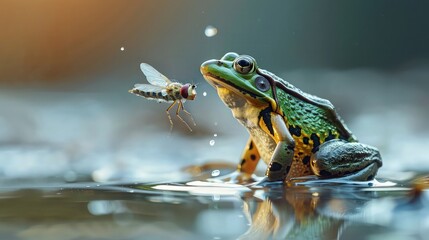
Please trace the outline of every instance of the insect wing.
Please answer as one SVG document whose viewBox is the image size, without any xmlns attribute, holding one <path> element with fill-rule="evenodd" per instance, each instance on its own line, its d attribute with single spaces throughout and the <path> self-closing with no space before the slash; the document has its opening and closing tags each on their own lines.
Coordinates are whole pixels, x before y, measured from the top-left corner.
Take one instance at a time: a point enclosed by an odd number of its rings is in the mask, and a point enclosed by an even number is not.
<svg viewBox="0 0 429 240">
<path fill-rule="evenodd" d="M 169 79 L 159 72 L 154 68 L 148 64 L 144 63 L 141 63 L 140 66 L 141 70 L 145 75 L 149 83 L 150 83 L 157 86 L 165 87 L 172 82 Z"/>
</svg>

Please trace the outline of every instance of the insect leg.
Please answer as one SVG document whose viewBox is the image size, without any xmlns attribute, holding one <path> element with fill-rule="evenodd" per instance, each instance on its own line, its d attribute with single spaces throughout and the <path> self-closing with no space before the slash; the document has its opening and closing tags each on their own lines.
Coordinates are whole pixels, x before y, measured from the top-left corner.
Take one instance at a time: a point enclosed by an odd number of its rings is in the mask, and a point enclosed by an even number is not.
<svg viewBox="0 0 429 240">
<path fill-rule="evenodd" d="M 191 114 L 184 108 L 184 104 L 182 103 L 181 105 L 182 109 L 190 118 L 194 126 L 196 126 L 196 124 Z"/>
<path fill-rule="evenodd" d="M 172 107 L 176 104 L 177 100 L 175 101 L 166 109 L 166 113 L 170 122 L 170 131 L 172 131 L 173 126 L 173 122 L 172 120 L 169 112 Z"/>
<path fill-rule="evenodd" d="M 178 107 L 176 111 L 176 116 L 186 125 L 188 129 L 192 132 L 192 130 L 186 121 L 184 121 L 182 117 L 179 114 L 180 110 L 183 109 L 183 104 L 179 99 L 178 103 Z"/>
</svg>

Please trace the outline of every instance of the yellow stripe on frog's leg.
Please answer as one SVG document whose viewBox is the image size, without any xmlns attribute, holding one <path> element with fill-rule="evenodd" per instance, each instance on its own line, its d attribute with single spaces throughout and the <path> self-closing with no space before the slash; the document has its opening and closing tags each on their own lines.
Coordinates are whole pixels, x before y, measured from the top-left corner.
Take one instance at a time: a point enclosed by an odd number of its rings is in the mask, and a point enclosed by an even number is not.
<svg viewBox="0 0 429 240">
<path fill-rule="evenodd" d="M 275 181 L 282 180 L 286 179 L 291 167 L 294 154 L 295 142 L 287 128 L 284 120 L 282 116 L 274 113 L 270 113 L 269 118 L 267 117 L 262 118 L 263 123 L 259 124 L 264 124 L 270 132 L 277 143 L 277 145 L 275 149 L 269 164 L 266 174 L 270 181 Z"/>
<path fill-rule="evenodd" d="M 252 140 L 250 136 L 249 139 L 243 152 L 242 155 L 241 161 L 238 167 L 238 170 L 243 173 L 249 174 L 249 175 L 253 174 L 260 159 L 260 155 L 255 145 Z"/>
</svg>

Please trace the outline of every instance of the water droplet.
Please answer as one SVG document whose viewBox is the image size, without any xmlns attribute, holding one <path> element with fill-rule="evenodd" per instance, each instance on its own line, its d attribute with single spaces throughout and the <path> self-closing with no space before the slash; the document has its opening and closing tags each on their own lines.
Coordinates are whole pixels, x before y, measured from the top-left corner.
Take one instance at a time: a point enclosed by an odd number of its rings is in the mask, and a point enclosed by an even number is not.
<svg viewBox="0 0 429 240">
<path fill-rule="evenodd" d="M 216 133 L 212 136 L 217 137 L 217 134 Z"/>
<path fill-rule="evenodd" d="M 212 177 L 216 177 L 220 175 L 220 170 L 213 170 L 211 174 Z"/>
<path fill-rule="evenodd" d="M 314 192 L 313 191 L 312 196 L 317 197 L 319 196 L 319 193 L 318 192 Z"/>
<path fill-rule="evenodd" d="M 219 201 L 221 197 L 219 196 L 221 195 L 213 195 L 213 200 L 215 201 Z"/>
<path fill-rule="evenodd" d="M 207 96 L 207 92 L 204 91 L 203 94 L 203 96 Z"/>
<path fill-rule="evenodd" d="M 211 145 L 209 146 L 214 146 L 215 142 L 215 140 L 211 139 L 213 140 L 210 140 L 209 144 Z"/>
<path fill-rule="evenodd" d="M 207 37 L 212 37 L 216 35 L 218 30 L 216 30 L 218 29 L 210 25 L 209 25 L 206 27 L 204 32 Z"/>
<path fill-rule="evenodd" d="M 123 47 L 121 47 L 120 50 L 123 51 L 126 49 Z"/>
</svg>

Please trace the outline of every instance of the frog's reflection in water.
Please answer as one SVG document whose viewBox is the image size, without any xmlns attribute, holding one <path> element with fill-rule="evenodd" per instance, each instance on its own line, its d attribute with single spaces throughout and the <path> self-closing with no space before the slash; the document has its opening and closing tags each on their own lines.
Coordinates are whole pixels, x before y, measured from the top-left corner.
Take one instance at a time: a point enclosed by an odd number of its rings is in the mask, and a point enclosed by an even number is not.
<svg viewBox="0 0 429 240">
<path fill-rule="evenodd" d="M 239 239 L 338 239 L 348 218 L 355 215 L 359 210 L 370 198 L 363 196 L 356 196 L 355 193 L 345 193 L 335 194 L 331 192 L 318 192 L 317 189 L 310 189 L 302 187 L 294 187 L 292 188 L 270 189 L 258 190 L 251 196 L 247 196 L 242 199 L 245 201 L 244 210 L 248 215 L 251 224 L 247 232 L 242 235 Z"/>
</svg>

